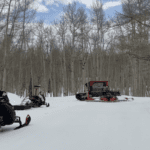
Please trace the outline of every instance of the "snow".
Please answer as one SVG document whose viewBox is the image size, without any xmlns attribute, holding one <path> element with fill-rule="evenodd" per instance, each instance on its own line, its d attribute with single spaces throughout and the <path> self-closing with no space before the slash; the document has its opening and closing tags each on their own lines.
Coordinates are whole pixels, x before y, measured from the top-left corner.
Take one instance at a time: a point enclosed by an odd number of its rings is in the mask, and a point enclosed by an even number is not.
<svg viewBox="0 0 150 150">
<path fill-rule="evenodd" d="M 6 150 L 11 150 L 9 149 L 18 150 L 83 150 L 143 150 L 141 149 L 148 150 L 150 149 L 150 98 L 142 97 L 134 97 L 134 101 L 113 103 L 91 102 L 77 101 L 74 96 L 70 96 L 66 97 L 47 97 L 46 101 L 50 103 L 50 107 L 43 106 L 39 108 L 33 108 L 29 110 L 20 111 L 16 111 L 16 115 L 20 116 L 23 123 L 27 114 L 30 114 L 31 120 L 29 126 L 23 128 L 18 130 L 12 130 L 20 124 L 15 123 L 12 125 L 2 127 L 4 132 L 0 132 L 0 144 L 1 149 Z M 8 93 L 8 96 L 12 104 L 20 104 L 22 99 L 14 94 Z"/>
</svg>

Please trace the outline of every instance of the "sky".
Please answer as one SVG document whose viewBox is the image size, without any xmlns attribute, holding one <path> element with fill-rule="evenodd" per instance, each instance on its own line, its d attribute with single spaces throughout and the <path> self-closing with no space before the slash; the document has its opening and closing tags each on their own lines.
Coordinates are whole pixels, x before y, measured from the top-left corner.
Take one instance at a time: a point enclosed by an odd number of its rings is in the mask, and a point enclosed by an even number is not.
<svg viewBox="0 0 150 150">
<path fill-rule="evenodd" d="M 71 0 L 33 0 L 33 2 L 30 8 L 35 10 L 35 9 L 37 10 L 36 13 L 34 20 L 30 21 L 33 23 L 29 23 L 26 27 L 27 28 L 31 26 L 35 29 L 34 30 L 35 35 L 31 38 L 34 40 L 33 43 L 36 43 L 34 42 L 37 38 L 37 36 L 36 36 L 38 32 L 37 28 L 34 27 L 37 26 L 37 22 L 41 20 L 45 21 L 44 22 L 44 28 L 49 27 L 51 26 L 53 29 L 54 35 L 57 35 L 56 30 L 53 25 L 53 21 L 56 20 L 60 20 L 60 19 L 63 14 L 63 7 L 67 6 L 70 3 L 75 2 Z M 122 12 L 122 8 L 121 1 L 123 0 L 102 0 L 103 6 L 104 11 L 106 19 L 109 19 L 109 17 L 113 17 L 114 16 L 116 12 Z M 96 0 L 80 0 L 78 1 L 74 1 L 77 3 L 76 8 L 77 10 L 79 7 L 83 7 L 88 17 L 89 20 L 91 16 L 90 14 L 91 8 L 93 4 Z M 106 32 L 105 39 L 109 40 Z M 15 3 L 12 2 L 12 7 Z M 110 32 L 113 32 L 113 29 L 109 29 L 112 31 Z M 11 10 L 12 12 L 13 10 L 13 6 Z M 8 9 L 9 8 L 4 9 L 7 11 Z M 111 34 L 115 35 L 114 34 L 114 33 Z M 25 0 L 20 0 L 23 1 Z M 15 39 L 14 42 L 16 41 Z M 109 32 L 108 30 L 107 32 Z M 106 43 L 105 45 L 107 45 Z M 22 4 L 23 6 L 23 3 Z"/>
<path fill-rule="evenodd" d="M 35 0 L 32 7 L 33 9 L 37 9 L 36 17 L 35 18 L 35 22 L 39 21 L 40 20 L 44 20 L 44 27 L 48 27 L 51 26 L 53 27 L 53 25 L 52 25 L 54 20 L 60 20 L 62 15 L 63 15 L 63 7 L 67 6 L 70 3 L 75 2 L 71 0 L 51 0 Z M 102 0 L 103 6 L 104 11 L 106 19 L 109 19 L 109 17 L 113 17 L 115 15 L 116 11 L 118 12 L 122 12 L 121 0 Z M 76 8 L 77 10 L 79 7 L 83 7 L 85 10 L 87 14 L 87 15 L 89 19 L 91 15 L 90 14 L 91 8 L 93 4 L 94 1 L 95 3 L 95 0 L 81 0 L 77 1 L 74 1 L 77 3 Z M 108 36 L 106 34 L 105 38 L 106 37 L 108 40 Z M 55 32 L 54 34 L 56 35 L 56 33 L 54 30 L 56 29 L 52 30 Z"/>
<path fill-rule="evenodd" d="M 59 0 L 55 1 L 51 0 L 44 0 L 46 1 L 40 0 L 36 0 L 33 6 L 33 8 L 39 8 L 37 9 L 36 20 L 44 19 L 45 24 L 50 24 L 56 19 L 58 19 L 59 20 L 61 15 L 63 15 L 63 7 L 67 6 L 69 2 L 71 3 L 74 1 L 70 0 Z M 107 20 L 109 15 L 111 17 L 113 17 L 114 16 L 116 11 L 118 12 L 122 12 L 121 0 L 103 0 L 103 6 L 106 17 Z M 82 7 L 84 8 L 88 16 L 89 17 L 90 17 L 90 13 L 91 7 L 94 1 L 92 0 L 78 0 L 80 1 L 75 1 L 77 4 L 77 8 Z"/>
</svg>

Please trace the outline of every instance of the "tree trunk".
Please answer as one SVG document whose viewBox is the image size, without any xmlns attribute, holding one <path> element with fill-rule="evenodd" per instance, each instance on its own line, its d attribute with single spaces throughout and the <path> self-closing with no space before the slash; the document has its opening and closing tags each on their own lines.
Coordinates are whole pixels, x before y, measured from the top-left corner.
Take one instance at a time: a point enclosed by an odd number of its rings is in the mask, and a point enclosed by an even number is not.
<svg viewBox="0 0 150 150">
<path fill-rule="evenodd" d="M 55 61 L 53 60 L 54 61 L 53 64 L 54 64 L 53 69 L 53 97 L 56 97 L 56 92 L 57 94 L 56 89 L 56 73 L 55 68 L 56 64 L 55 66 Z"/>
<path fill-rule="evenodd" d="M 71 94 L 75 94 L 74 83 L 74 60 L 72 58 L 71 63 L 71 87 L 72 85 L 71 90 Z"/>
<path fill-rule="evenodd" d="M 4 41 L 5 43 L 5 48 L 3 49 L 5 49 L 4 53 L 3 64 L 3 83 L 2 90 L 5 91 L 6 91 L 6 63 L 7 49 L 7 40 L 8 42 L 7 38 L 8 40 L 7 35 L 6 33 Z"/>
<path fill-rule="evenodd" d="M 21 91 L 21 54 L 20 52 L 19 65 L 19 70 L 18 75 L 19 73 L 19 78 L 18 81 L 19 79 L 18 86 L 18 92 L 20 95 Z"/>
<path fill-rule="evenodd" d="M 97 80 L 96 78 L 97 81 L 101 79 L 101 77 L 99 75 L 99 50 L 97 45 L 97 49 L 96 52 L 97 50 L 96 59 L 96 74 Z"/>
<path fill-rule="evenodd" d="M 31 66 L 30 66 L 30 77 L 32 79 L 31 82 L 32 82 L 32 87 L 31 88 L 33 92 L 33 69 L 32 69 L 32 52 L 30 53 L 30 64 L 31 64 Z M 32 51 L 32 50 L 31 50 Z"/>
<path fill-rule="evenodd" d="M 43 85 L 44 93 L 46 93 L 46 89 L 45 88 L 47 84 L 45 83 L 46 79 L 45 70 L 45 62 L 44 53 L 43 55 Z"/>
<path fill-rule="evenodd" d="M 85 92 L 84 86 L 85 84 L 85 68 L 86 67 L 82 66 L 82 92 Z"/>
<path fill-rule="evenodd" d="M 62 69 L 63 77 L 63 95 L 66 96 L 67 96 L 67 84 L 66 71 L 66 67 L 65 54 L 64 47 L 63 49 L 63 68 L 62 66 L 63 70 Z"/>
<path fill-rule="evenodd" d="M 5 40 L 5 45 L 4 50 L 5 48 L 4 52 L 3 65 L 4 65 L 3 72 L 3 85 L 2 89 L 5 91 L 7 91 L 6 86 L 6 64 L 7 50 L 7 41 L 8 43 L 7 38 L 8 40 L 7 35 L 8 28 L 10 13 L 10 9 L 12 0 L 10 0 L 8 9 L 7 22 L 5 23 L 7 23 L 6 27 Z"/>
</svg>

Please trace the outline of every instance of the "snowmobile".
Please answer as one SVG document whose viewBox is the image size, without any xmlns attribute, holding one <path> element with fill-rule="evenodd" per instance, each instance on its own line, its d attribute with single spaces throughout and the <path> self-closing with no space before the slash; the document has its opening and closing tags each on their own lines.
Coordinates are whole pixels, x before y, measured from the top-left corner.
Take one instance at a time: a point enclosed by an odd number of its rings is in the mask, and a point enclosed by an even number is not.
<svg viewBox="0 0 150 150">
<path fill-rule="evenodd" d="M 26 126 L 30 123 L 31 119 L 30 115 L 27 115 L 26 119 L 24 124 L 23 125 L 19 116 L 16 116 L 16 114 L 14 108 L 11 104 L 8 97 L 6 92 L 4 91 L 0 91 L 0 129 L 1 127 L 1 126 L 10 125 L 14 123 L 18 123 L 20 124 L 19 126 L 15 128 L 15 130 Z"/>
<path fill-rule="evenodd" d="M 45 102 L 45 98 L 44 94 L 40 91 L 40 85 L 35 85 L 34 88 L 34 95 L 29 97 L 24 98 L 21 103 L 22 107 L 24 105 L 30 107 L 40 107 L 42 105 L 46 105 L 47 108 L 48 106 L 49 108 L 50 104 Z M 39 96 L 38 94 L 39 92 Z"/>
<path fill-rule="evenodd" d="M 86 92 L 84 93 L 77 93 L 76 95 L 76 99 L 80 100 L 81 101 L 86 101 L 91 102 L 89 101 L 96 102 L 115 102 L 128 101 L 130 99 L 134 100 L 133 98 L 123 97 L 121 95 L 119 91 L 112 91 L 110 90 L 108 85 L 108 81 L 91 81 L 85 84 L 85 86 Z M 98 97 L 98 101 L 96 98 Z M 94 97 L 95 99 L 93 99 Z"/>
</svg>

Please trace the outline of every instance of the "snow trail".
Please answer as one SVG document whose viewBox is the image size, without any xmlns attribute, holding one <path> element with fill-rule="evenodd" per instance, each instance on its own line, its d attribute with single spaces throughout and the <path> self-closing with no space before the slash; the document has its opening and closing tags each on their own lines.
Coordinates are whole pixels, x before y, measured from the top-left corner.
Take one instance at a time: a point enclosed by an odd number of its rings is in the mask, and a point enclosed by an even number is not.
<svg viewBox="0 0 150 150">
<path fill-rule="evenodd" d="M 135 100 L 130 102 L 107 103 L 97 102 L 85 102 L 77 101 L 73 95 L 68 97 L 47 97 L 46 101 L 50 103 L 50 107 L 43 106 L 39 108 L 33 108 L 29 110 L 20 111 L 16 111 L 16 114 L 20 116 L 23 123 L 27 114 L 30 114 L 31 118 L 31 122 L 29 126 L 18 130 L 12 130 L 19 124 L 15 124 L 8 126 L 4 126 L 3 128 L 4 132 L 0 132 L 0 145 L 3 150 L 8 150 L 12 149 L 17 150 L 34 150 L 32 149 L 41 150 L 143 150 L 150 150 L 150 141 L 149 143 L 150 135 L 150 98 L 135 97 L 134 96 Z M 14 94 L 8 93 L 9 98 L 11 103 L 16 104 L 21 104 L 21 99 Z"/>
</svg>

